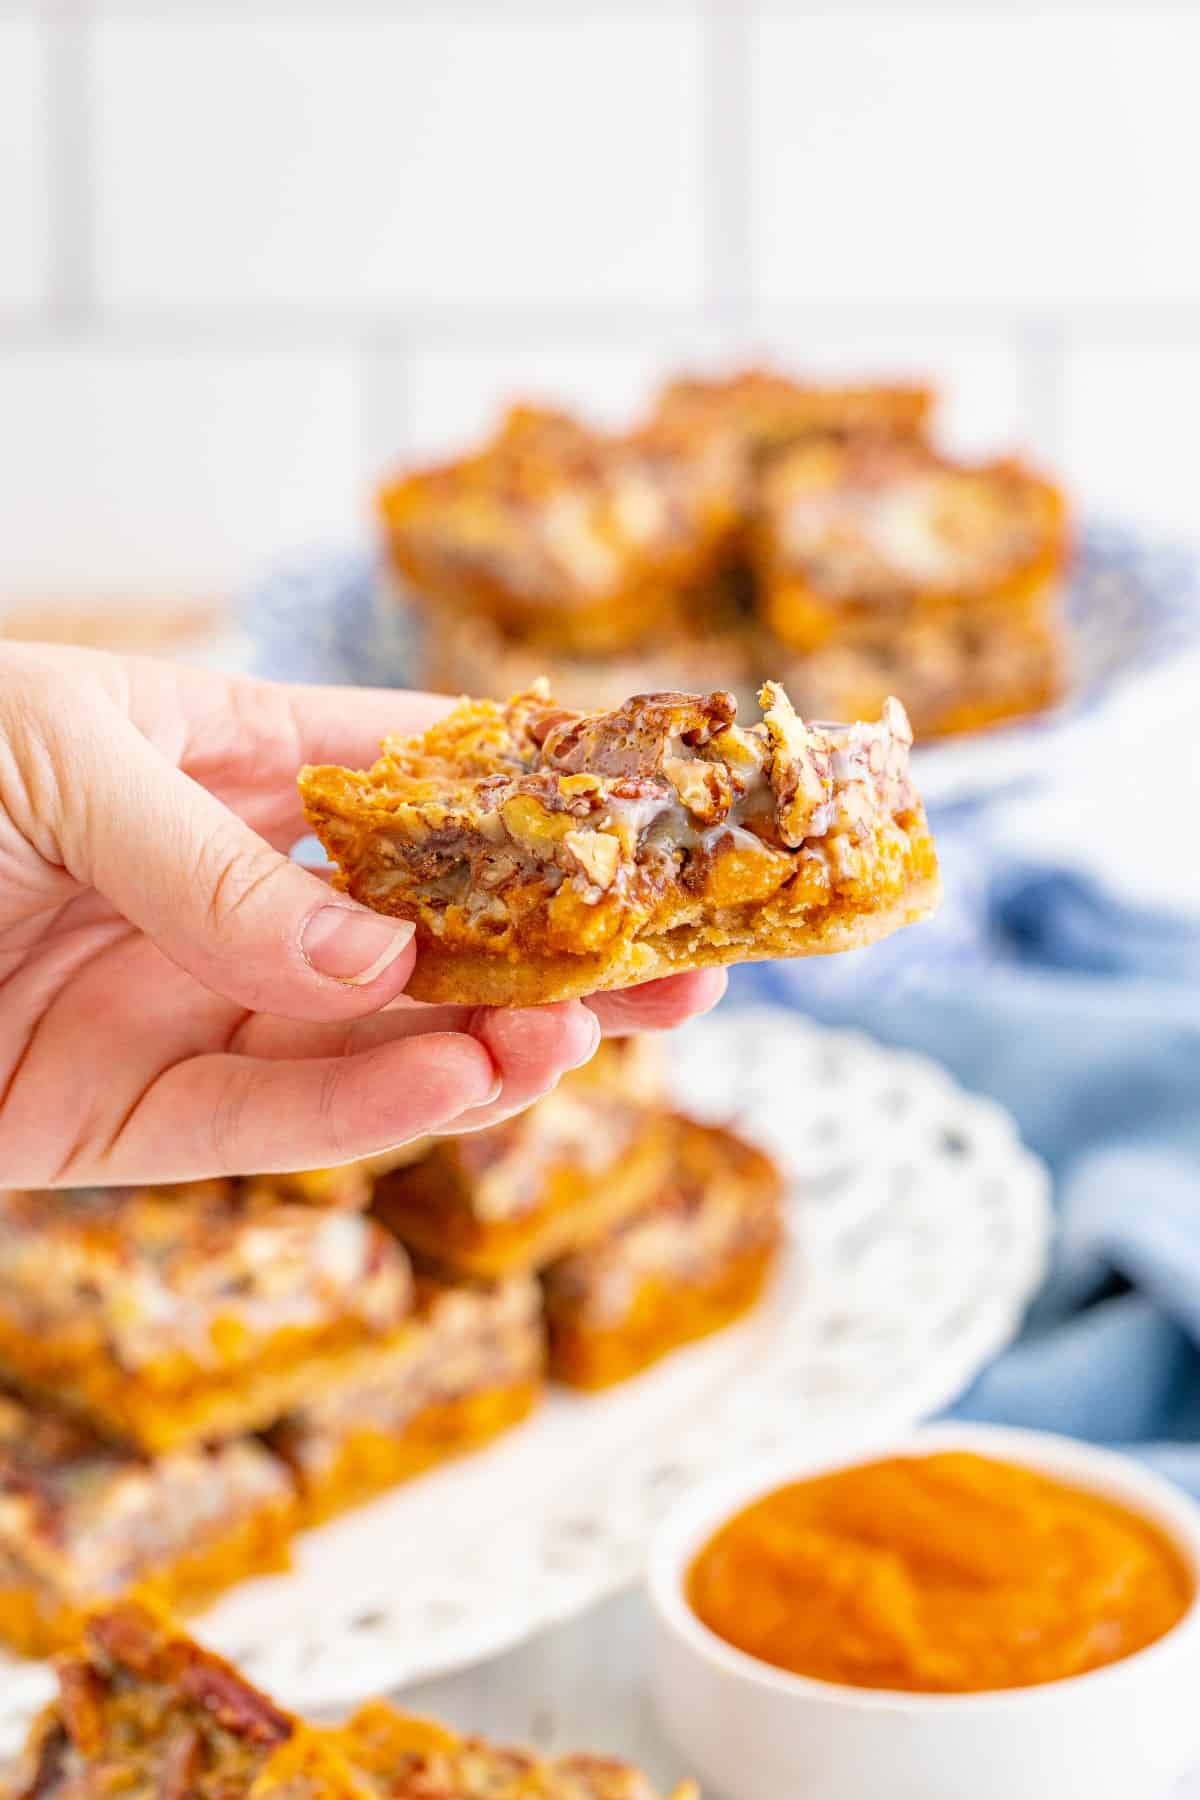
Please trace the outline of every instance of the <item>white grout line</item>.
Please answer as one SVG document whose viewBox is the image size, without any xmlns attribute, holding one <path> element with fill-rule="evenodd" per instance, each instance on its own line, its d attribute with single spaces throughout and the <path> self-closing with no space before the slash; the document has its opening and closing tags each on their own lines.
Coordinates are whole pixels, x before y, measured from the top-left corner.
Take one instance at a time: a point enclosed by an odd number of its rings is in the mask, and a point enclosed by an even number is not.
<svg viewBox="0 0 1200 1800">
<path fill-rule="evenodd" d="M 1024 392 L 1022 409 L 1026 439 L 1035 447 L 1039 457 L 1055 465 L 1061 462 L 1064 449 L 1065 422 L 1064 365 L 1065 333 L 1061 321 L 1049 317 L 1028 321 L 1016 334 Z"/>
<path fill-rule="evenodd" d="M 240 350 L 305 347 L 354 349 L 366 342 L 372 355 L 403 356 L 419 350 L 465 347 L 525 350 L 553 341 L 564 346 L 619 348 L 703 334 L 705 328 L 724 321 L 746 340 L 769 337 L 785 327 L 790 335 L 863 331 L 886 339 L 887 333 L 936 332 L 961 344 L 1006 339 L 1044 353 L 1047 339 L 1079 338 L 1113 349 L 1200 347 L 1200 300 L 1095 303 L 1089 306 L 1031 306 L 853 298 L 842 301 L 754 303 L 743 296 L 732 310 L 705 303 L 689 308 L 628 304 L 610 310 L 581 305 L 411 308 L 273 306 L 96 308 L 92 302 L 86 225 L 68 227 L 78 234 L 69 255 L 57 255 L 56 304 L 50 312 L 0 305 L 0 349 L 45 349 L 68 337 L 115 351 L 205 348 Z"/>
<path fill-rule="evenodd" d="M 723 0 L 705 0 L 706 39 L 705 195 L 708 263 L 707 276 L 708 299 L 716 322 L 734 332 L 745 333 L 749 325 L 750 297 L 753 286 L 749 233 L 750 218 L 748 17 L 744 7 L 724 5 Z"/>
<path fill-rule="evenodd" d="M 411 399 L 410 390 L 411 358 L 408 348 L 392 342 L 382 344 L 369 334 L 359 346 L 359 378 L 362 396 L 362 446 L 364 463 L 372 479 L 394 459 L 398 446 L 407 442 L 411 420 Z"/>
<path fill-rule="evenodd" d="M 88 28 L 81 0 L 44 0 L 39 10 L 47 74 L 47 203 L 50 251 L 49 286 L 51 319 L 61 327 L 76 330 L 90 315 L 93 301 L 92 258 L 92 186 L 90 176 L 91 119 Z"/>
</svg>

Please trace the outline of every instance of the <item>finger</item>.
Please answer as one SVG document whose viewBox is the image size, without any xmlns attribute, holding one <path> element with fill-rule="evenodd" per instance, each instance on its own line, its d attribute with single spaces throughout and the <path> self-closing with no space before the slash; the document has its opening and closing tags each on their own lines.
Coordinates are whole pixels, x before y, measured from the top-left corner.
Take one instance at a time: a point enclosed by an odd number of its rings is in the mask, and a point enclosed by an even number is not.
<svg viewBox="0 0 1200 1800">
<path fill-rule="evenodd" d="M 404 1038 L 447 1032 L 471 1033 L 479 1009 L 462 1006 L 425 1006 L 403 995 L 376 1013 L 352 1020 L 298 1021 L 260 1013 L 248 1015 L 226 1047 L 246 1056 L 288 1060 L 317 1056 L 345 1056 Z"/>
<path fill-rule="evenodd" d="M 476 1039 L 450 1032 L 388 1043 L 352 1056 L 271 1062 L 229 1054 L 205 1055 L 179 1063 L 157 1078 L 128 1116 L 107 1157 L 102 1178 L 109 1181 L 180 1181 L 203 1175 L 237 1174 L 251 1168 L 265 1173 L 329 1166 L 386 1151 L 447 1126 L 461 1115 L 483 1105 L 496 1090 L 498 1075 L 484 1046 Z"/>
<path fill-rule="evenodd" d="M 344 1057 L 406 1038 L 424 1042 L 430 1034 L 468 1033 L 485 1046 L 503 1085 L 485 1107 L 459 1117 L 445 1129 L 452 1132 L 481 1129 L 514 1115 L 551 1089 L 563 1074 L 589 1060 L 599 1043 L 599 1025 L 589 1009 L 576 1001 L 537 1009 L 496 1010 L 447 1006 L 424 1006 L 404 998 L 369 1018 L 328 1024 L 298 1023 L 256 1015 L 246 1020 L 230 1047 L 247 1056 L 295 1059 L 315 1056 Z"/>
<path fill-rule="evenodd" d="M 303 763 L 340 763 L 359 768 L 377 760 L 383 737 L 418 735 L 445 716 L 457 702 L 457 697 L 412 690 L 288 686 L 281 690 L 294 725 Z"/>
<path fill-rule="evenodd" d="M 554 1087 L 563 1074 L 589 1061 L 599 1044 L 601 1033 L 595 1015 L 581 1003 L 573 1001 L 529 1009 L 479 1009 L 470 1027 L 474 1036 L 485 1045 L 503 1081 L 500 1093 L 486 1105 L 460 1117 L 447 1129 L 452 1132 L 484 1129 L 516 1114 Z"/>
<path fill-rule="evenodd" d="M 284 781 L 294 792 L 296 772 L 302 764 L 331 762 L 356 767 L 368 766 L 378 758 L 384 737 L 419 735 L 454 707 L 454 699 L 417 690 L 292 685 L 175 670 L 176 679 L 189 725 L 181 762 L 186 771 L 205 781 L 213 770 L 225 776 L 240 767 Z"/>
<path fill-rule="evenodd" d="M 214 791 L 279 849 L 287 849 L 307 830 L 295 776 L 302 764 L 330 762 L 355 767 L 369 766 L 379 757 L 384 736 L 419 735 L 452 707 L 452 699 L 416 691 L 307 687 L 205 676 L 208 687 L 194 690 L 188 671 L 174 671 L 184 690 L 182 704 L 191 714 L 178 761 L 185 771 Z M 161 726 L 147 734 L 162 743 Z"/>
<path fill-rule="evenodd" d="M 605 1035 L 616 1036 L 651 1031 L 672 1029 L 692 1018 L 708 1012 L 719 1002 L 727 987 L 726 970 L 719 968 L 708 968 L 667 977 L 623 990 L 593 995 L 587 1003 L 597 1016 Z"/>
<path fill-rule="evenodd" d="M 217 799 L 169 763 L 115 706 L 68 690 L 42 694 L 32 733 L 27 726 L 20 747 L 30 759 L 30 784 L 45 789 L 45 804 L 32 807 L 34 842 L 66 866 L 78 881 L 94 886 L 172 960 L 211 989 L 244 1007 L 301 1019 L 348 1018 L 372 1011 L 394 998 L 407 981 L 414 961 L 413 926 L 364 909 L 274 850 Z M 48 762 L 55 778 L 46 782 L 44 763 Z"/>
</svg>

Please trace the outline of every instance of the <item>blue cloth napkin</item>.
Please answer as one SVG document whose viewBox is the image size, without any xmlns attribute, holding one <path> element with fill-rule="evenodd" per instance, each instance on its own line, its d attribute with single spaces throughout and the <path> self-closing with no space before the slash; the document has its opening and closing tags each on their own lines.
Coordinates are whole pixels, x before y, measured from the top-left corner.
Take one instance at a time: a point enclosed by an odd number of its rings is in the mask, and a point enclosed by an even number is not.
<svg viewBox="0 0 1200 1800">
<path fill-rule="evenodd" d="M 816 977 L 805 963 L 766 965 L 739 971 L 734 993 L 796 1006 L 832 1022 L 857 1024 L 887 1042 L 923 1050 L 946 1064 L 967 1087 L 992 1095 L 1012 1110 L 1027 1141 L 1048 1161 L 1055 1181 L 1059 1225 L 1050 1276 L 1017 1343 L 989 1367 L 954 1409 L 957 1416 L 1054 1430 L 1135 1451 L 1200 1497 L 1200 924 L 1131 908 L 1080 877 L 1045 869 L 1002 869 L 988 878 L 974 931 L 961 920 L 941 929 L 947 948 L 906 976 L 889 944 L 832 963 L 864 964 L 851 983 Z"/>
</svg>

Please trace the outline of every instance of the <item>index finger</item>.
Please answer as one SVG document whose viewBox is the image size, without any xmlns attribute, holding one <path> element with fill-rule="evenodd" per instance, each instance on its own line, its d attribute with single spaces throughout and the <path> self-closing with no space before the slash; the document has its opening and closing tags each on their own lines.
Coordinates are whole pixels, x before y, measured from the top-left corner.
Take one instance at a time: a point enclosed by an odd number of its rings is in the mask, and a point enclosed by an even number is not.
<svg viewBox="0 0 1200 1800">
<path fill-rule="evenodd" d="M 294 727 L 300 763 L 336 763 L 351 767 L 366 767 L 377 759 L 383 737 L 390 735 L 418 735 L 445 716 L 458 702 L 460 696 L 438 695 L 423 690 L 285 685 L 274 690 L 284 695 Z"/>
</svg>

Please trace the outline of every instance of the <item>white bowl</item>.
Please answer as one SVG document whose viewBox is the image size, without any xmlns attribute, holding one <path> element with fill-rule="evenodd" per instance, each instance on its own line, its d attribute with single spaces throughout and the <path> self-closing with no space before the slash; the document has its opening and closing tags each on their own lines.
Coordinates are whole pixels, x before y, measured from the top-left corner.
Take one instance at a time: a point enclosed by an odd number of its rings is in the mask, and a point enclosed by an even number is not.
<svg viewBox="0 0 1200 1800">
<path fill-rule="evenodd" d="M 945 1424 L 822 1457 L 780 1459 L 716 1479 L 691 1492 L 667 1517 L 652 1546 L 648 1577 L 655 1622 L 653 1685 L 661 1723 L 692 1771 L 726 1800 L 1030 1800 L 1155 1800 L 1167 1793 L 1200 1752 L 1200 1605 L 1196 1600 L 1170 1633 L 1135 1655 L 1084 1675 L 1022 1689 L 959 1696 L 860 1689 L 791 1675 L 731 1647 L 702 1624 L 685 1600 L 684 1581 L 692 1558 L 719 1526 L 741 1507 L 788 1481 L 886 1456 L 964 1449 L 1013 1461 L 1110 1498 L 1158 1525 L 1176 1545 L 1200 1586 L 1200 1508 L 1178 1490 L 1124 1457 L 1056 1436 L 1006 1428 Z"/>
</svg>

